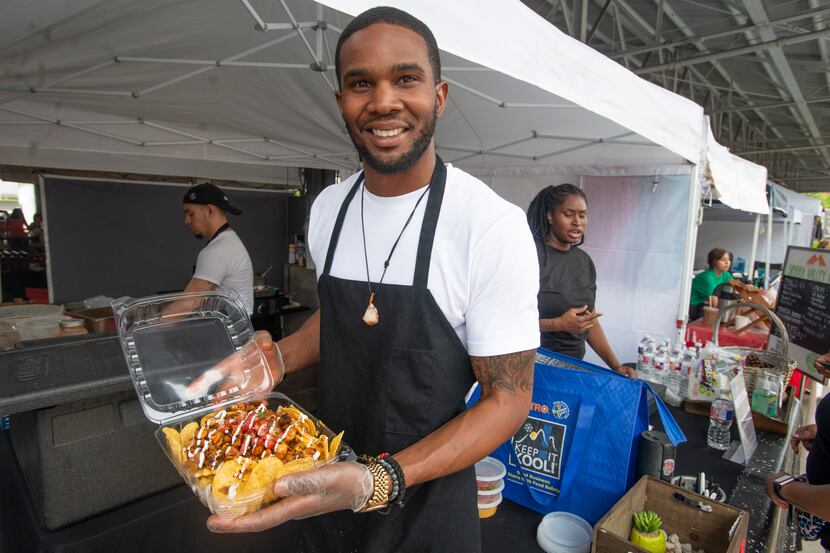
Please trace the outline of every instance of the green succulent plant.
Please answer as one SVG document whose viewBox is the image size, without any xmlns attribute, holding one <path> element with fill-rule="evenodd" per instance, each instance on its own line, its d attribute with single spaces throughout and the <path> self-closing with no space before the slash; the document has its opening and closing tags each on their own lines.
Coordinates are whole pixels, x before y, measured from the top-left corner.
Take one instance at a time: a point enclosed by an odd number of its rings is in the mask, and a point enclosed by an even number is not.
<svg viewBox="0 0 830 553">
<path fill-rule="evenodd" d="M 658 514 L 652 511 L 642 511 L 634 514 L 633 517 L 634 527 L 641 532 L 646 533 L 650 533 L 657 532 L 662 527 L 662 519 Z"/>
</svg>

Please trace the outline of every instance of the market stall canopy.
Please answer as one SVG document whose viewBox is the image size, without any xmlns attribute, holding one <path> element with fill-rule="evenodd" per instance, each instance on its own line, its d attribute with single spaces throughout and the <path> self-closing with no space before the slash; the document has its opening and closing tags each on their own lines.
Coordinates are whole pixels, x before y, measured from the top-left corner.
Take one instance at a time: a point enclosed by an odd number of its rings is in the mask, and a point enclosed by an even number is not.
<svg viewBox="0 0 830 553">
<path fill-rule="evenodd" d="M 734 209 L 754 213 L 769 214 L 769 207 L 766 193 L 767 171 L 766 167 L 758 165 L 730 153 L 727 148 L 717 143 L 710 127 L 708 127 L 707 154 L 707 174 L 715 188 L 716 196 L 722 203 Z"/>
<path fill-rule="evenodd" d="M 358 163 L 333 97 L 336 81 L 332 56 L 339 33 L 352 16 L 374 3 L 361 0 L 288 0 L 284 2 L 207 0 L 120 0 L 47 3 L 11 0 L 0 5 L 0 158 L 9 165 L 149 173 L 277 182 L 289 175 L 285 167 L 356 168 Z M 516 0 L 501 2 L 496 9 L 484 9 L 474 0 L 400 0 L 388 2 L 423 19 L 434 31 L 443 50 L 444 77 L 450 82 L 450 102 L 437 130 L 439 152 L 445 160 L 468 168 L 509 167 L 570 167 L 571 174 L 657 174 L 663 166 L 685 166 L 700 159 L 705 136 L 701 106 L 639 78 L 621 66 L 556 29 Z"/>
<path fill-rule="evenodd" d="M 810 218 L 823 215 L 824 209 L 821 200 L 815 199 L 787 188 L 777 183 L 770 181 L 772 204 L 775 209 L 779 209 L 791 216 L 796 213 L 800 214 L 801 216 Z"/>
</svg>

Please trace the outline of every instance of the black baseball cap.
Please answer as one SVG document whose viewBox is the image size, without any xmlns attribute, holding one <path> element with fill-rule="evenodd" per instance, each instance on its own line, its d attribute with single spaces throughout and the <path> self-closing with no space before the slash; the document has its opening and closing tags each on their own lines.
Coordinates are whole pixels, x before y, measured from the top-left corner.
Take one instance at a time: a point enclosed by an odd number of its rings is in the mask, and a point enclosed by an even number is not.
<svg viewBox="0 0 830 553">
<path fill-rule="evenodd" d="M 239 215 L 243 212 L 238 208 L 230 204 L 227 195 L 221 189 L 214 185 L 209 183 L 204 183 L 191 187 L 186 193 L 183 199 L 183 203 L 187 203 L 205 205 L 211 204 L 216 206 L 223 210 L 235 215 Z"/>
</svg>

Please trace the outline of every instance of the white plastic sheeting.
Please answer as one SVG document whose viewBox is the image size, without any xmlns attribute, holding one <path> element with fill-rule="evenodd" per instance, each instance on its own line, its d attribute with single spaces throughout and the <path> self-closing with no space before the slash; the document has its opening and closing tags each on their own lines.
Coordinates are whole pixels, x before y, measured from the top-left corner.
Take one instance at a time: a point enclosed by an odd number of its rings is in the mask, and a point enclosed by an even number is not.
<svg viewBox="0 0 830 553">
<path fill-rule="evenodd" d="M 590 254 L 597 268 L 597 310 L 604 313 L 601 323 L 615 352 L 622 362 L 635 361 L 637 344 L 645 334 L 673 339 L 681 286 L 689 181 L 689 175 L 634 177 L 607 177 L 563 175 L 511 175 L 478 173 L 480 177 L 502 196 L 526 210 L 534 195 L 545 186 L 568 182 L 582 186 L 588 199 L 589 223 L 583 248 Z M 589 348 L 585 359 L 603 364 Z"/>
</svg>

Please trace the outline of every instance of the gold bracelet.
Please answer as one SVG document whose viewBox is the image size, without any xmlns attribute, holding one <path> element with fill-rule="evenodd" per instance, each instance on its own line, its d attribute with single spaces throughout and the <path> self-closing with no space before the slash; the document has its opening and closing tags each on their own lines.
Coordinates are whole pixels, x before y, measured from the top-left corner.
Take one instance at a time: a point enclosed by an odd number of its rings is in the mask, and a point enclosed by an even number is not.
<svg viewBox="0 0 830 553">
<path fill-rule="evenodd" d="M 373 491 L 372 495 L 364 506 L 359 512 L 369 512 L 379 510 L 387 507 L 389 503 L 389 487 L 390 477 L 386 469 L 377 462 L 377 460 L 369 456 L 361 456 L 357 461 L 365 465 L 372 475 L 373 479 Z"/>
</svg>

